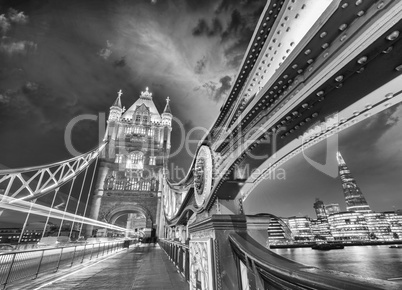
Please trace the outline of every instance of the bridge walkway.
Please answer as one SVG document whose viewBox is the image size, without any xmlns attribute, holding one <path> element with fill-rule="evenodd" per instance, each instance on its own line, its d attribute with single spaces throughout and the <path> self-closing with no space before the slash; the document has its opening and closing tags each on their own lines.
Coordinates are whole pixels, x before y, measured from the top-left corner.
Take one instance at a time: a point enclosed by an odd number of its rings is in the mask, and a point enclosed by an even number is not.
<svg viewBox="0 0 402 290">
<path fill-rule="evenodd" d="M 84 268 L 59 275 L 47 281 L 43 281 L 39 283 L 28 283 L 24 286 L 20 285 L 19 289 L 73 290 L 82 289 L 88 290 L 95 289 L 120 289 L 118 290 L 141 289 L 147 290 L 154 289 L 179 290 L 184 289 L 189 289 L 189 285 L 181 274 L 178 273 L 176 268 L 162 249 L 158 245 L 148 244 L 142 244 L 137 247 L 128 249 L 101 261 Z"/>
</svg>

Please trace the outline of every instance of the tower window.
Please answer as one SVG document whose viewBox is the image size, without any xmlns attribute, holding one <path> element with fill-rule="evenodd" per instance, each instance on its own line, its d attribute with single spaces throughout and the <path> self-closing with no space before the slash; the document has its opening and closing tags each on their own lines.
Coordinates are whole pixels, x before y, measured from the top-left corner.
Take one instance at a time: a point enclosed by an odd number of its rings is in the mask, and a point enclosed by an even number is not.
<svg viewBox="0 0 402 290">
<path fill-rule="evenodd" d="M 143 123 L 146 123 L 144 124 L 148 123 L 148 116 L 143 116 Z"/>
<path fill-rule="evenodd" d="M 155 156 L 151 156 L 149 161 L 149 165 L 156 165 L 156 157 Z"/>
<path fill-rule="evenodd" d="M 140 121 L 141 123 L 141 116 L 140 115 L 136 115 L 135 121 L 139 123 Z"/>
<path fill-rule="evenodd" d="M 116 163 L 122 163 L 123 161 L 123 154 L 116 154 L 115 164 Z"/>
<path fill-rule="evenodd" d="M 143 181 L 141 186 L 141 190 L 144 191 L 149 191 L 150 189 L 150 182 L 148 181 Z"/>
<path fill-rule="evenodd" d="M 143 167 L 143 153 L 141 152 L 134 152 L 129 155 L 127 160 L 127 164 L 126 164 L 128 169 L 142 169 Z"/>
</svg>

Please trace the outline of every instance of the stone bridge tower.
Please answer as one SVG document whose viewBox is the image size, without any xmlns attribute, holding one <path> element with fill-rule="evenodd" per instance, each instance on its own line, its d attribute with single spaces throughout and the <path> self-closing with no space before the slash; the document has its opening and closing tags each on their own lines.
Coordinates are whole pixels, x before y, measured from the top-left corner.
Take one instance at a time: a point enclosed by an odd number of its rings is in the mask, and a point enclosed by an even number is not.
<svg viewBox="0 0 402 290">
<path fill-rule="evenodd" d="M 107 122 L 107 136 L 109 142 L 103 156 L 99 161 L 98 176 L 92 199 L 90 218 L 114 224 L 118 218 L 128 214 L 127 228 L 133 230 L 144 228 L 145 235 L 150 235 L 158 230 L 161 212 L 161 196 L 162 176 L 170 151 L 170 138 L 172 127 L 172 117 L 168 96 L 165 108 L 162 114 L 159 113 L 152 99 L 152 95 L 146 87 L 146 92 L 142 92 L 139 98 L 125 113 L 121 103 L 121 90 L 111 108 Z M 88 227 L 86 235 L 93 235 L 93 227 Z M 144 222 L 138 222 L 139 218 Z"/>
</svg>

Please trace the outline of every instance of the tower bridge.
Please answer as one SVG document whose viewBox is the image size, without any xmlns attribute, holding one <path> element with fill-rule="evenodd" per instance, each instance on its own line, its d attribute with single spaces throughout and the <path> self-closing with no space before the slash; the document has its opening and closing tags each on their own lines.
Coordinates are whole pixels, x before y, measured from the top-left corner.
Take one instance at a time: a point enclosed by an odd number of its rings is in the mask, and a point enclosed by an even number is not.
<svg viewBox="0 0 402 290">
<path fill-rule="evenodd" d="M 140 229 L 146 237 L 158 238 L 160 246 L 188 282 L 189 289 L 399 289 L 400 283 L 330 272 L 288 260 L 270 251 L 268 227 L 279 226 L 286 236 L 291 236 L 288 226 L 272 214 L 246 215 L 242 205 L 268 175 L 306 149 L 322 141 L 336 145 L 338 133 L 402 101 L 402 66 L 401 57 L 402 5 L 401 1 L 381 0 L 377 1 L 347 0 L 280 0 L 267 1 L 230 91 L 213 125 L 199 143 L 195 157 L 185 178 L 178 182 L 169 181 L 166 171 L 171 145 L 172 115 L 169 96 L 161 115 L 154 104 L 152 94 L 147 88 L 129 109 L 123 108 L 121 91 L 110 109 L 104 143 L 95 150 L 76 158 L 55 164 L 40 167 L 0 171 L 0 184 L 5 184 L 1 198 L 2 209 L 26 212 L 28 221 L 30 213 L 54 218 L 80 221 L 82 234 L 89 238 L 97 234 L 95 228 L 109 228 L 116 235 L 134 238 Z M 91 180 L 92 189 L 87 190 L 85 212 L 66 213 L 50 207 L 46 208 L 35 204 L 36 199 L 48 194 L 57 195 L 58 189 L 72 182 L 96 159 L 98 178 Z M 4 285 L 11 282 L 13 267 L 11 263 Z M 114 225 L 123 216 L 127 218 L 125 228 Z M 142 219 L 142 227 L 134 227 L 136 218 Z M 254 174 L 242 176 L 247 170 Z M 33 180 L 37 181 L 36 186 L 30 186 Z"/>
</svg>

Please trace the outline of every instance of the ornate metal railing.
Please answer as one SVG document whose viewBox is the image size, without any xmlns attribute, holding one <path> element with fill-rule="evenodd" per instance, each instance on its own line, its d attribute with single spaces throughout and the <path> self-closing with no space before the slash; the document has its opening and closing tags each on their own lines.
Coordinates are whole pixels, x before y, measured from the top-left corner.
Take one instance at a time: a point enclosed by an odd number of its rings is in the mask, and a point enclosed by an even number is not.
<svg viewBox="0 0 402 290">
<path fill-rule="evenodd" d="M 235 257 L 239 280 L 239 285 L 247 285 L 248 289 L 323 289 L 352 289 L 356 290 L 361 289 L 401 289 L 399 284 L 389 281 L 370 278 L 370 279 L 348 273 L 324 270 L 318 268 L 297 263 L 272 252 L 259 244 L 246 233 L 234 233 L 229 235 L 229 240 Z"/>
<path fill-rule="evenodd" d="M 0 254 L 0 285 L 5 289 L 8 284 L 21 280 L 32 278 L 37 278 L 39 274 L 55 272 L 62 268 L 72 267 L 72 266 L 116 252 L 128 246 L 127 241 L 113 241 L 109 242 L 102 242 L 90 244 L 78 244 L 71 246 L 53 248 L 39 249 L 27 251 L 18 251 Z"/>
<path fill-rule="evenodd" d="M 174 264 L 178 269 L 183 276 L 185 277 L 186 281 L 189 281 L 190 277 L 189 258 L 189 246 L 178 242 L 171 241 L 160 239 L 159 244 L 163 249 L 165 251 L 169 258 Z"/>
</svg>

